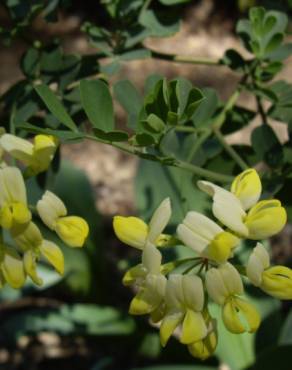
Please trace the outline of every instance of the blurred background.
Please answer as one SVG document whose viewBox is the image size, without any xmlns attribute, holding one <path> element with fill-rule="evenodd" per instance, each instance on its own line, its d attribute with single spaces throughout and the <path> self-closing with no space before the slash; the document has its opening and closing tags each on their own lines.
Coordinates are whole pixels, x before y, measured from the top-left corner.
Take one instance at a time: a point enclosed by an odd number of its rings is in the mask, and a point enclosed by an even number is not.
<svg viewBox="0 0 292 370">
<path fill-rule="evenodd" d="M 130 259 L 134 264 L 139 254 L 117 241 L 112 231 L 112 217 L 116 214 L 128 215 L 135 213 L 150 216 L 143 208 L 141 193 L 148 187 L 142 181 L 148 176 L 146 170 L 142 171 L 140 161 L 109 146 L 91 142 L 83 142 L 62 146 L 61 156 L 63 161 L 56 179 L 55 187 L 71 212 L 86 218 L 91 226 L 91 237 L 84 250 L 64 249 L 67 271 L 63 280 L 44 267 L 42 273 L 47 283 L 40 289 L 28 284 L 21 292 L 6 288 L 0 292 L 0 370 L 42 370 L 61 369 L 65 370 L 134 369 L 144 368 L 156 370 L 208 369 L 235 370 L 245 363 L 250 367 L 255 358 L 254 343 L 257 353 L 266 350 L 276 344 L 280 335 L 284 352 L 277 355 L 277 360 L 270 359 L 269 366 L 291 370 L 290 346 L 292 342 L 292 315 L 288 316 L 290 303 L 266 302 L 268 317 L 256 338 L 246 339 L 232 344 L 233 336 L 225 339 L 225 348 L 218 355 L 203 365 L 189 356 L 188 351 L 172 339 L 166 349 L 161 350 L 157 330 L 149 326 L 145 318 L 131 318 L 126 312 L 133 292 L 122 286 L 121 279 Z M 147 38 L 146 45 L 161 52 L 204 57 L 217 60 L 222 57 L 226 49 L 233 48 L 245 54 L 244 50 L 234 31 L 237 20 L 246 14 L 250 6 L 260 4 L 270 9 L 280 9 L 291 15 L 292 0 L 273 1 L 239 0 L 235 1 L 195 0 L 185 2 L 178 7 L 182 21 L 179 32 L 168 38 Z M 110 28 L 111 24 L 106 15 L 102 2 L 92 0 L 84 1 L 72 0 L 59 9 L 55 22 L 46 22 L 42 16 L 35 17 L 27 37 L 47 44 L 59 39 L 65 53 L 89 55 L 94 51 L 85 33 L 79 30 L 86 20 Z M 109 77 L 110 83 L 127 78 L 142 92 L 145 82 L 145 77 L 152 74 L 160 74 L 170 79 L 179 76 L 189 78 L 196 87 L 214 87 L 223 101 L 229 96 L 238 81 L 238 75 L 225 67 L 181 64 L 153 59 L 144 59 L 121 63 L 118 72 Z M 0 95 L 4 94 L 12 85 L 23 79 L 23 73 L 18 62 L 27 47 L 26 41 L 19 36 L 10 44 L 3 42 L 0 51 Z M 279 263 L 288 263 L 291 259 L 291 228 L 289 224 L 279 237 L 273 241 L 273 257 Z M 7 10 L 7 3 L 13 4 L 13 0 L 0 2 L 0 27 L 5 30 L 11 26 L 11 19 Z M 231 142 L 249 143 L 251 128 L 257 125 L 256 121 L 243 131 L 227 138 Z M 125 127 L 126 116 L 120 105 L 116 103 L 115 110 L 120 127 Z M 292 83 L 292 66 L 288 63 L 279 77 Z M 274 123 L 281 141 L 288 136 L 284 125 Z M 36 199 L 41 192 L 32 182 L 29 189 L 31 199 Z M 252 108 L 254 103 L 248 96 L 242 96 L 242 104 Z M 257 369 L 266 370 L 268 365 L 261 359 Z M 266 332 L 266 328 L 272 325 L 274 330 Z M 284 318 L 287 324 L 283 330 Z"/>
</svg>

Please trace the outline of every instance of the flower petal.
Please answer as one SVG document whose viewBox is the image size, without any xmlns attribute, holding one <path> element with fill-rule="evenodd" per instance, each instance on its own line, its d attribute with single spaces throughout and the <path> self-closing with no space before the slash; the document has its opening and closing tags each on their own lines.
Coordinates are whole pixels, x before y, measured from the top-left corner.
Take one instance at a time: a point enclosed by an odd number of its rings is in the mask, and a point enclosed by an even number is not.
<svg viewBox="0 0 292 370">
<path fill-rule="evenodd" d="M 18 160 L 27 165 L 30 163 L 33 153 L 33 144 L 29 141 L 11 134 L 5 134 L 1 136 L 0 140 L 0 144 L 2 148 L 14 158 Z"/>
<path fill-rule="evenodd" d="M 62 217 L 67 215 L 67 210 L 62 200 L 53 193 L 49 191 L 46 191 L 42 197 L 42 199 L 37 202 L 37 210 L 40 217 L 46 226 L 47 225 L 50 229 L 54 230 L 57 221 L 59 217 Z"/>
<path fill-rule="evenodd" d="M 16 167 L 11 167 L 7 166 L 7 167 L 0 169 L 0 206 L 4 206 L 6 202 L 7 203 L 19 202 L 27 205 L 27 200 L 25 184 L 20 170 Z"/>
<path fill-rule="evenodd" d="M 43 240 L 43 241 L 39 247 L 42 254 L 55 269 L 59 274 L 63 275 L 64 273 L 64 258 L 63 254 L 61 250 L 56 244 L 52 242 L 47 240 Z"/>
<path fill-rule="evenodd" d="M 160 273 L 160 269 L 162 257 L 161 254 L 155 246 L 149 243 L 147 243 L 143 250 L 142 255 L 142 262 L 143 266 L 147 269 L 148 273 L 154 274 L 158 274 Z"/>
<path fill-rule="evenodd" d="M 171 205 L 170 200 L 171 199 L 167 198 L 163 200 L 159 206 L 155 211 L 149 223 L 149 227 L 148 240 L 154 244 L 156 240 L 162 232 L 168 223 L 171 216 Z"/>
<path fill-rule="evenodd" d="M 283 266 L 273 266 L 264 271 L 262 275 L 262 280 L 261 289 L 267 293 L 279 299 L 288 300 L 292 299 L 292 270 L 287 267 Z"/>
<path fill-rule="evenodd" d="M 81 247 L 84 245 L 85 241 L 88 236 L 89 232 L 89 228 L 87 222 L 83 218 L 76 216 L 68 216 L 66 217 L 62 217 L 58 219 L 56 225 L 55 230 L 59 237 L 67 244 L 72 247 Z"/>
<path fill-rule="evenodd" d="M 260 197 L 262 189 L 261 181 L 257 172 L 253 169 L 247 169 L 237 176 L 234 180 L 231 186 L 231 191 L 240 201 L 244 210 L 246 210 L 256 204 Z"/>
<path fill-rule="evenodd" d="M 115 233 L 119 240 L 126 244 L 138 249 L 143 249 L 145 245 L 148 232 L 148 227 L 146 223 L 142 220 L 136 217 L 131 217 L 115 216 L 113 222 L 113 226 Z"/>
<path fill-rule="evenodd" d="M 270 200 L 264 200 L 259 202 L 254 206 L 250 210 L 245 220 L 245 225 L 247 226 L 249 233 L 248 238 L 257 240 L 264 239 L 276 234 L 282 230 L 286 223 L 287 219 L 287 215 L 285 209 L 281 205 L 281 201 L 274 199 Z"/>
<path fill-rule="evenodd" d="M 19 289 L 20 288 L 24 285 L 25 281 L 25 275 L 24 270 L 23 263 L 21 259 L 16 252 L 6 249 L 5 251 L 3 260 L 1 264 L 2 273 L 3 273 L 5 279 L 10 286 L 15 289 Z"/>
<path fill-rule="evenodd" d="M 35 284 L 39 285 L 39 286 L 43 284 L 43 280 L 38 276 L 37 271 L 37 264 L 36 262 L 37 258 L 35 254 L 32 250 L 28 250 L 24 253 L 23 257 L 23 261 L 24 267 L 26 273 L 32 280 Z"/>
<path fill-rule="evenodd" d="M 190 309 L 196 311 L 202 311 L 204 304 L 204 295 L 203 284 L 201 278 L 197 276 L 193 275 L 183 275 L 182 278 L 182 286 L 184 298 L 184 304 Z"/>
<path fill-rule="evenodd" d="M 172 311 L 167 314 L 166 315 L 163 319 L 160 326 L 160 341 L 162 346 L 165 347 L 169 339 L 175 330 L 181 322 L 183 319 L 184 314 L 180 311 Z"/>
<path fill-rule="evenodd" d="M 213 197 L 213 204 L 212 209 L 214 216 L 226 226 L 233 231 L 246 238 L 248 234 L 248 230 L 243 222 L 243 218 L 247 215 L 246 214 L 238 198 L 230 192 L 216 185 L 206 181 L 198 181 L 198 187 Z"/>
<path fill-rule="evenodd" d="M 240 241 L 241 240 L 231 233 L 224 231 L 223 231 L 217 235 L 209 245 L 206 250 L 204 254 L 206 255 L 206 257 L 217 262 L 218 263 L 223 263 L 227 261 L 231 256 L 232 258 L 234 248 L 239 244 Z"/>
<path fill-rule="evenodd" d="M 216 331 L 212 331 L 203 339 L 195 342 L 188 345 L 188 349 L 191 355 L 202 360 L 205 360 L 211 356 L 214 352 L 216 348 L 218 339 Z"/>
<path fill-rule="evenodd" d="M 252 252 L 248 260 L 246 268 L 246 271 L 248 279 L 252 282 L 252 284 L 256 286 L 260 286 L 262 281 L 262 275 L 264 271 L 270 264 L 270 258 L 268 253 L 261 243 L 257 243 L 257 245 Z"/>
<path fill-rule="evenodd" d="M 186 344 L 190 344 L 194 342 L 202 339 L 206 337 L 207 333 L 207 328 L 201 312 L 196 312 L 192 310 L 187 310 L 186 314 L 183 321 L 181 338 L 180 339 L 181 343 Z"/>
<path fill-rule="evenodd" d="M 207 291 L 209 295 L 212 299 L 215 302 L 221 305 L 223 305 L 225 301 L 229 294 L 221 275 L 218 269 L 214 268 L 212 268 L 206 272 L 205 280 Z"/>
</svg>

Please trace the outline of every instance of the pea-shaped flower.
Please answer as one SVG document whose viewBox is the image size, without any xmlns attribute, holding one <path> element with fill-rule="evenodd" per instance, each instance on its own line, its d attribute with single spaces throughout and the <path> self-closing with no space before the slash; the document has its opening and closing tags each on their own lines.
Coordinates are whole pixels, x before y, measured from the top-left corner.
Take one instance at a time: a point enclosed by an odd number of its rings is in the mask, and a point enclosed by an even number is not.
<svg viewBox="0 0 292 370">
<path fill-rule="evenodd" d="M 48 240 L 43 239 L 41 232 L 35 224 L 31 222 L 24 232 L 14 237 L 14 239 L 18 247 L 22 250 L 23 254 L 23 259 L 24 267 L 25 271 L 37 285 L 42 285 L 42 279 L 38 276 L 37 271 L 37 262 L 42 255 L 55 269 L 61 276 L 64 272 L 64 259 L 63 254 L 60 248 L 54 243 Z"/>
<path fill-rule="evenodd" d="M 260 197 L 262 188 L 260 179 L 257 173 L 254 169 L 248 169 L 237 176 L 233 181 L 230 192 L 210 182 L 204 181 L 198 181 L 199 188 L 212 196 L 213 200 L 212 210 L 215 217 L 224 225 L 241 237 L 258 240 L 267 238 L 279 232 L 285 225 L 287 218 L 286 212 L 279 200 L 274 199 L 258 201 Z"/>
<path fill-rule="evenodd" d="M 247 276 L 252 283 L 256 286 L 260 288 L 265 292 L 279 299 L 287 300 L 292 298 L 292 270 L 287 267 L 278 265 L 274 266 L 270 266 L 270 257 L 267 251 L 261 243 L 257 243 L 257 245 L 254 249 L 250 256 L 247 264 L 246 269 Z"/>
<path fill-rule="evenodd" d="M 27 198 L 25 184 L 20 170 L 16 167 L 5 167 L 0 170 L 0 224 L 3 228 L 8 229 L 14 229 L 15 232 L 19 232 L 27 226 L 31 219 L 31 213 L 28 208 L 27 203 Z"/>
<path fill-rule="evenodd" d="M 197 276 L 192 275 L 170 274 L 166 287 L 165 300 L 167 310 L 160 327 L 160 335 L 161 343 L 164 347 L 173 333 L 178 326 L 181 329 L 180 340 L 182 344 L 190 344 L 205 338 L 208 332 L 206 324 L 202 314 L 202 312 L 204 305 L 204 294 L 202 280 Z"/>
<path fill-rule="evenodd" d="M 243 294 L 243 284 L 240 276 L 238 272 L 229 262 L 221 265 L 217 268 L 212 268 L 206 272 L 206 285 L 209 296 L 213 299 L 213 301 L 222 306 L 222 319 L 227 329 L 233 333 L 254 332 L 256 331 L 260 323 L 260 317 L 257 311 L 253 305 L 239 297 Z"/>
<path fill-rule="evenodd" d="M 67 244 L 72 247 L 82 247 L 88 235 L 89 231 L 88 225 L 84 219 L 80 217 L 76 216 L 67 216 L 67 210 L 62 200 L 50 191 L 46 191 L 41 200 L 38 201 L 37 206 L 37 210 L 39 215 L 42 220 L 50 229 L 55 231 L 61 239 Z"/>
<path fill-rule="evenodd" d="M 26 279 L 23 263 L 21 258 L 16 251 L 6 245 L 2 244 L 0 246 L 0 288 L 2 288 L 6 281 L 12 288 L 17 289 L 21 288 L 24 284 Z"/>
<path fill-rule="evenodd" d="M 124 278 L 124 282 L 126 285 L 135 283 L 138 288 L 138 292 L 131 302 L 129 312 L 134 315 L 152 314 L 152 318 L 155 322 L 160 320 L 161 316 L 164 312 L 164 306 L 163 301 L 165 292 L 166 282 L 165 276 L 161 274 L 160 269 L 162 256 L 155 246 L 149 243 L 147 243 L 142 252 L 142 263 L 135 268 L 134 267 L 130 273 L 128 272 Z"/>
<path fill-rule="evenodd" d="M 231 233 L 223 230 L 222 228 L 209 218 L 197 212 L 192 211 L 188 212 L 182 224 L 179 225 L 177 229 L 177 233 L 180 240 L 184 242 L 184 244 L 190 247 L 203 257 L 213 260 L 219 263 L 223 263 L 233 255 L 233 250 L 239 243 L 240 239 Z"/>
<path fill-rule="evenodd" d="M 217 326 L 216 320 L 211 317 L 207 309 L 204 309 L 203 313 L 203 317 L 205 321 L 207 328 L 207 333 L 206 337 L 200 340 L 195 342 L 188 345 L 188 349 L 191 355 L 202 360 L 205 360 L 211 356 L 212 356 L 217 346 L 218 339 Z"/>
<path fill-rule="evenodd" d="M 149 242 L 158 246 L 163 245 L 167 239 L 167 235 L 161 234 L 164 229 L 169 221 L 171 214 L 171 206 L 169 198 L 167 198 L 161 202 L 161 203 L 154 213 L 148 225 L 141 219 L 136 217 L 132 217 L 115 216 L 114 218 L 113 225 L 115 233 L 120 241 L 133 247 L 142 250 L 148 241 Z"/>
<path fill-rule="evenodd" d="M 24 139 L 11 134 L 3 134 L 0 139 L 0 144 L 2 148 L 14 158 L 18 160 L 27 166 L 26 173 L 28 176 L 32 176 L 47 170 L 53 158 L 55 153 L 58 146 L 58 140 L 54 137 L 50 135 L 45 135 L 41 134 L 35 136 L 33 142 Z"/>
</svg>

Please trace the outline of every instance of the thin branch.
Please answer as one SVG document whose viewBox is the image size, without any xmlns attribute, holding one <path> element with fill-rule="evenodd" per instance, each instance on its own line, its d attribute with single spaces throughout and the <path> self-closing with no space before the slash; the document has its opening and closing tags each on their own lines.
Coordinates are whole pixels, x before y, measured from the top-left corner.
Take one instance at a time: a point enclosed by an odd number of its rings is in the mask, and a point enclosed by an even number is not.
<svg viewBox="0 0 292 370">
<path fill-rule="evenodd" d="M 173 62 L 183 63 L 199 65 L 205 65 L 220 66 L 222 65 L 219 60 L 212 60 L 214 59 L 196 57 L 180 55 L 163 53 L 147 48 L 151 53 L 152 58 L 157 59 Z"/>
</svg>

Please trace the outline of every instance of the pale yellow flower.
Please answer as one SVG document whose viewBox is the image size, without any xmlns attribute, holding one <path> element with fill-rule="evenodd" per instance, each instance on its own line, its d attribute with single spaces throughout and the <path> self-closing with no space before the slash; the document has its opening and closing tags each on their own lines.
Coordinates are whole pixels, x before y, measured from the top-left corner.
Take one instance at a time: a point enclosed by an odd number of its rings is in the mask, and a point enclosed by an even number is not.
<svg viewBox="0 0 292 370">
<path fill-rule="evenodd" d="M 6 167 L 1 169 L 0 170 L 0 224 L 3 228 L 8 229 L 14 229 L 15 232 L 19 232 L 27 226 L 31 219 L 31 213 L 28 208 L 27 203 L 26 189 L 22 175 L 20 170 L 16 167 Z"/>
<path fill-rule="evenodd" d="M 14 239 L 18 247 L 22 250 L 23 254 L 23 259 L 25 271 L 31 278 L 36 284 L 41 285 L 43 280 L 38 276 L 37 271 L 37 262 L 42 255 L 47 262 L 51 264 L 59 274 L 63 275 L 64 271 L 64 259 L 63 254 L 60 248 L 54 243 L 48 240 L 43 239 L 42 235 L 38 227 L 31 221 L 29 225 L 24 232 L 14 237 Z"/>
<path fill-rule="evenodd" d="M 24 269 L 23 262 L 21 258 L 16 251 L 9 247 L 5 245 L 1 244 L 0 247 L 0 271 L 1 275 L 0 280 L 0 287 L 2 287 L 6 281 L 12 288 L 17 289 L 21 288 L 24 284 L 26 278 Z"/>
<path fill-rule="evenodd" d="M 261 243 L 257 243 L 257 245 L 254 249 L 249 258 L 246 268 L 247 276 L 252 283 L 256 286 L 260 288 L 265 292 L 279 299 L 288 300 L 292 299 L 292 270 L 287 267 L 278 265 L 274 266 L 270 266 L 270 257 L 268 253 L 264 247 Z"/>
<path fill-rule="evenodd" d="M 242 333 L 246 331 L 251 332 L 256 331 L 260 323 L 260 318 L 259 314 L 254 306 L 240 297 L 243 293 L 243 284 L 240 276 L 236 269 L 228 262 L 221 265 L 217 268 L 212 268 L 206 272 L 206 286 L 209 296 L 218 304 L 222 306 L 222 319 L 227 329 L 233 333 Z"/>
<path fill-rule="evenodd" d="M 24 139 L 11 134 L 3 134 L 0 139 L 0 144 L 2 148 L 14 158 L 22 162 L 27 167 L 26 174 L 32 176 L 47 170 L 55 154 L 56 150 L 58 146 L 58 140 L 54 137 L 50 135 L 45 135 L 41 134 L 35 136 L 33 142 Z"/>
<path fill-rule="evenodd" d="M 89 228 L 87 222 L 83 218 L 76 216 L 67 216 L 67 210 L 62 200 L 50 191 L 46 191 L 41 200 L 38 201 L 37 206 L 37 210 L 39 215 L 42 220 L 50 229 L 55 231 L 62 240 L 67 244 L 72 247 L 82 247 L 84 244 L 89 232 Z"/>
<path fill-rule="evenodd" d="M 184 244 L 190 247 L 194 250 L 201 256 L 215 261 L 218 263 L 222 263 L 232 257 L 234 248 L 240 243 L 240 239 L 231 233 L 223 230 L 222 228 L 209 218 L 197 212 L 192 211 L 188 212 L 182 224 L 179 225 L 177 229 L 177 233 L 180 240 L 184 242 Z"/>
<path fill-rule="evenodd" d="M 190 344 L 205 338 L 208 332 L 206 324 L 203 317 L 202 312 L 204 305 L 204 293 L 202 281 L 198 276 L 191 275 L 171 274 L 167 282 L 165 295 L 166 313 L 162 320 L 160 328 L 160 335 L 161 343 L 164 347 L 177 327 L 180 329 L 180 341 L 184 344 Z"/>
<path fill-rule="evenodd" d="M 254 169 L 248 169 L 236 177 L 232 184 L 230 192 L 216 185 L 206 181 L 198 181 L 199 188 L 213 197 L 213 205 L 212 210 L 215 217 L 224 225 L 241 237 L 257 240 L 267 238 L 278 233 L 284 226 L 287 220 L 287 215 L 285 209 L 281 206 L 281 202 L 275 199 L 258 201 L 261 194 L 261 184 L 260 179 L 257 173 Z"/>
<path fill-rule="evenodd" d="M 167 236 L 161 234 L 164 229 L 169 221 L 171 214 L 171 207 L 169 198 L 166 198 L 159 206 L 154 213 L 148 226 L 144 221 L 139 218 L 135 217 L 131 217 L 115 216 L 114 218 L 113 225 L 115 233 L 122 242 L 131 246 L 138 249 L 143 249 L 145 245 L 149 242 L 157 246 L 163 245 Z"/>
</svg>

